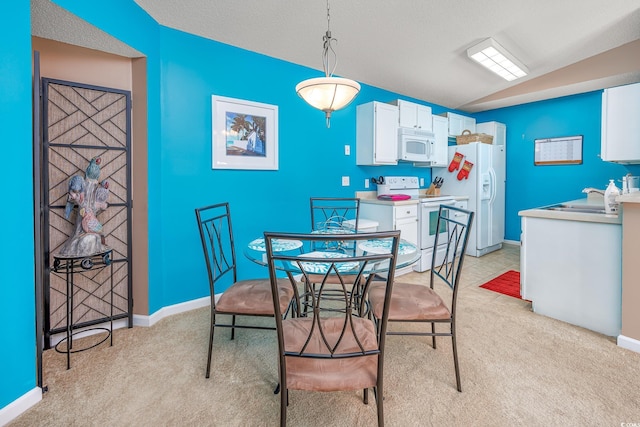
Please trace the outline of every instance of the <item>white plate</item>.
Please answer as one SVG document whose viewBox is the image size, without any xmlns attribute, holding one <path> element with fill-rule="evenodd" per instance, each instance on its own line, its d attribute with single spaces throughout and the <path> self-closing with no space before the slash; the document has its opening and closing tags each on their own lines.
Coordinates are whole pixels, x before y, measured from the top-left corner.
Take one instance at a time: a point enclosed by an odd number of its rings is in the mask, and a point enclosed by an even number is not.
<svg viewBox="0 0 640 427">
<path fill-rule="evenodd" d="M 296 249 L 302 247 L 302 242 L 298 240 L 274 239 L 272 243 L 272 248 L 274 252 L 282 252 Z M 253 250 L 266 252 L 265 242 L 263 238 L 258 238 L 249 243 L 248 247 Z"/>
</svg>

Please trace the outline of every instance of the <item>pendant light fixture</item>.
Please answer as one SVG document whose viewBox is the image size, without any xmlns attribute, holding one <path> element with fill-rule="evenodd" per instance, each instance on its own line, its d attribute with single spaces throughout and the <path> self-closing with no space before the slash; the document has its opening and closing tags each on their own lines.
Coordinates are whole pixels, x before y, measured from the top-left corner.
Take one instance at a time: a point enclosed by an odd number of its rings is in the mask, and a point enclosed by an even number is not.
<svg viewBox="0 0 640 427">
<path fill-rule="evenodd" d="M 314 78 L 303 81 L 296 85 L 296 90 L 297 94 L 313 107 L 325 112 L 327 129 L 330 127 L 330 117 L 332 112 L 346 107 L 357 95 L 360 89 L 360 85 L 355 81 L 344 78 L 332 77 L 337 64 L 337 55 L 332 44 L 338 40 L 331 37 L 330 24 L 329 1 L 327 0 L 327 29 L 326 33 L 323 37 L 323 53 L 322 55 L 325 77 Z M 331 66 L 329 54 L 333 57 L 333 66 Z"/>
</svg>

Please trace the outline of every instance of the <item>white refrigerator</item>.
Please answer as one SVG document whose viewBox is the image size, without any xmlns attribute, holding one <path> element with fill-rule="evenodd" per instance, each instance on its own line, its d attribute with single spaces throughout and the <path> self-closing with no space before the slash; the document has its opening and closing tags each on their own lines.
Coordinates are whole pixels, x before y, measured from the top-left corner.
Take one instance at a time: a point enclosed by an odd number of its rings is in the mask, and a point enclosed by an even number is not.
<svg viewBox="0 0 640 427">
<path fill-rule="evenodd" d="M 471 144 L 448 146 L 448 161 L 452 161 L 457 152 L 463 156 L 460 162 L 459 168 L 450 173 L 447 167 L 438 175 L 444 179 L 441 189 L 441 195 L 468 196 L 468 209 L 474 211 L 475 215 L 471 229 L 466 254 L 478 257 L 501 248 L 504 240 L 505 231 L 505 176 L 506 164 L 505 145 L 497 145 L 477 142 Z M 458 179 L 458 175 L 463 168 L 465 161 L 470 162 L 473 166 L 469 169 L 468 178 Z"/>
</svg>

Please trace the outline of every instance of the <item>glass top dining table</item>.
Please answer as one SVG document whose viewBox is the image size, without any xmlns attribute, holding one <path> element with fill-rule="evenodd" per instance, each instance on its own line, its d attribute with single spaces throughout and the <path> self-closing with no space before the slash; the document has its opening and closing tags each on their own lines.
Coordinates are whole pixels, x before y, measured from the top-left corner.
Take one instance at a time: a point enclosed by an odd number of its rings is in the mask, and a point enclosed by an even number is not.
<svg viewBox="0 0 640 427">
<path fill-rule="evenodd" d="M 319 249 L 303 245 L 301 240 L 278 239 L 273 242 L 273 251 L 282 254 L 287 253 L 293 255 L 303 254 L 314 258 L 324 258 L 331 259 L 333 263 L 336 258 L 346 257 L 353 253 L 353 248 L 348 248 L 350 242 L 347 236 L 344 241 L 339 239 L 340 235 L 353 234 L 353 232 L 333 232 L 324 234 L 336 234 L 336 239 L 334 247 Z M 416 245 L 404 239 L 400 239 L 396 261 L 396 270 L 411 265 L 419 260 L 421 252 Z M 390 253 L 392 239 L 383 239 L 373 238 L 371 239 L 357 241 L 356 255 L 369 253 L 380 254 Z M 262 266 L 268 265 L 264 238 L 260 237 L 250 241 L 244 249 L 245 256 L 250 260 Z M 347 274 L 352 270 L 355 275 L 358 270 L 356 262 L 336 263 L 340 271 Z M 368 273 L 383 273 L 389 269 L 388 263 L 378 263 L 369 267 Z M 299 272 L 300 268 L 293 263 L 280 263 L 275 267 L 279 270 L 293 272 Z M 324 273 L 322 270 L 315 273 Z"/>
</svg>

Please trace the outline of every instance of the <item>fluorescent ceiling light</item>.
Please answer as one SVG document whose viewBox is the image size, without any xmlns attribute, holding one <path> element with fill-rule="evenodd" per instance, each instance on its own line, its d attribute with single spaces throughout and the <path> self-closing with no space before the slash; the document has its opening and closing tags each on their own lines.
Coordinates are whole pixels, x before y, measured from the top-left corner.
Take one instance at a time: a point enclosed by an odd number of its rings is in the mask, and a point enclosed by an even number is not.
<svg viewBox="0 0 640 427">
<path fill-rule="evenodd" d="M 492 38 L 488 38 L 480 43 L 468 49 L 466 54 L 472 59 L 507 80 L 510 81 L 523 77 L 528 74 L 528 69 L 512 55 Z"/>
</svg>

